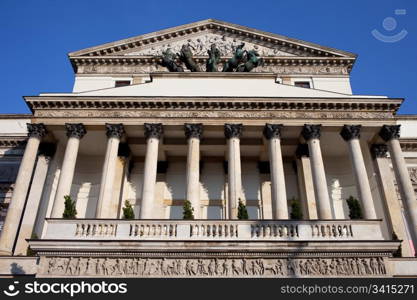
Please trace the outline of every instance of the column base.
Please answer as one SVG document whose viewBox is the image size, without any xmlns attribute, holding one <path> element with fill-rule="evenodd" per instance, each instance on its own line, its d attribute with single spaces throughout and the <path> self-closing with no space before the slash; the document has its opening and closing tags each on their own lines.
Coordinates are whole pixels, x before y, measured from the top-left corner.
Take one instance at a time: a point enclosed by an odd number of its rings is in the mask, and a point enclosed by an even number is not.
<svg viewBox="0 0 417 300">
<path fill-rule="evenodd" d="M 0 256 L 12 256 L 12 252 L 7 250 L 3 249 L 0 248 Z"/>
</svg>

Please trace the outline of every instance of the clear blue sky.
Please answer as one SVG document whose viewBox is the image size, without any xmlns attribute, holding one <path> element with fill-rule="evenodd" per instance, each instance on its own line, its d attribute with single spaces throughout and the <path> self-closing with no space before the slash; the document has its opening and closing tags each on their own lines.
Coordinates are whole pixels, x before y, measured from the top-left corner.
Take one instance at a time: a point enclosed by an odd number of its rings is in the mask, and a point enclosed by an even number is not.
<svg viewBox="0 0 417 300">
<path fill-rule="evenodd" d="M 374 94 L 406 98 L 405 102 L 400 110 L 401 114 L 417 114 L 417 1 L 413 0 L 338 0 L 327 0 L 313 1 L 309 0 L 233 1 L 186 1 L 92 0 L 0 0 L 1 76 L 0 85 L 1 97 L 0 113 L 25 113 L 29 112 L 22 98 L 23 95 L 36 95 L 42 92 L 71 92 L 73 81 L 73 72 L 67 57 L 67 53 L 73 51 L 174 26 L 209 18 L 213 18 L 288 36 L 356 53 L 359 57 L 351 74 L 353 91 L 357 94 Z M 405 29 L 408 33 L 403 39 L 394 43 L 386 43 L 374 38 L 371 32 L 374 28 L 387 37 L 394 36 Z M 395 15 L 395 9 L 406 9 L 405 14 Z"/>
</svg>

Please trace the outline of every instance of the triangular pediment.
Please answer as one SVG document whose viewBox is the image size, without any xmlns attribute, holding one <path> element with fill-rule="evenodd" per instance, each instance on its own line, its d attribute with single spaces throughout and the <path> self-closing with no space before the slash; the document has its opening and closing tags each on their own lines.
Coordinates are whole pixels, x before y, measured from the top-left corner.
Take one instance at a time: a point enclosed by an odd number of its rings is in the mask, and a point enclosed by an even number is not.
<svg viewBox="0 0 417 300">
<path fill-rule="evenodd" d="M 236 46 L 244 41 L 246 49 L 255 49 L 262 57 L 324 57 L 347 58 L 356 58 L 355 54 L 291 38 L 217 20 L 209 19 L 202 21 L 188 24 L 163 30 L 118 41 L 70 53 L 69 57 L 119 56 L 133 57 L 142 56 L 159 56 L 163 51 L 170 47 L 175 52 L 179 52 L 180 47 L 184 44 L 188 44 L 192 47 L 194 55 L 199 56 L 207 56 L 207 51 L 213 42 L 224 56 L 231 56 Z"/>
</svg>

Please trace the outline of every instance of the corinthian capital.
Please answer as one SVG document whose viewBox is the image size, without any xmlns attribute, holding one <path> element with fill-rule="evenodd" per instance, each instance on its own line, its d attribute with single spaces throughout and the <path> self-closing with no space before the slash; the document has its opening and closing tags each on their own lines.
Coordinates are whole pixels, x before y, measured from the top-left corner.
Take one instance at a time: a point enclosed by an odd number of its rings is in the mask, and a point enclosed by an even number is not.
<svg viewBox="0 0 417 300">
<path fill-rule="evenodd" d="M 112 137 L 120 139 L 125 133 L 124 127 L 123 124 L 111 124 L 107 123 L 105 124 L 106 128 L 106 134 L 108 138 L 112 138 Z"/>
<path fill-rule="evenodd" d="M 352 139 L 359 139 L 360 137 L 360 135 L 361 125 L 344 125 L 340 133 L 340 134 L 345 141 L 348 141 Z"/>
<path fill-rule="evenodd" d="M 86 130 L 83 124 L 81 123 L 74 124 L 66 123 L 65 125 L 67 132 L 67 137 L 74 137 L 80 139 L 86 134 Z"/>
<path fill-rule="evenodd" d="M 283 126 L 282 124 L 269 124 L 267 123 L 264 128 L 263 133 L 266 139 L 279 138 L 281 137 L 281 130 Z"/>
<path fill-rule="evenodd" d="M 196 138 L 200 139 L 202 135 L 203 131 L 203 126 L 201 123 L 197 124 L 191 124 L 185 123 L 187 124 L 184 124 L 185 135 L 187 139 L 192 138 Z"/>
<path fill-rule="evenodd" d="M 159 139 L 162 137 L 163 133 L 163 127 L 161 123 L 145 123 L 144 126 L 145 131 L 145 135 L 146 139 L 152 138 L 156 138 Z"/>
<path fill-rule="evenodd" d="M 319 139 L 321 135 L 321 125 L 307 124 L 305 124 L 303 128 L 301 133 L 305 140 L 315 139 Z"/>
<path fill-rule="evenodd" d="M 373 144 L 371 147 L 371 152 L 374 158 L 378 158 L 387 157 L 388 147 L 387 145 L 383 144 Z"/>
<path fill-rule="evenodd" d="M 46 135 L 47 133 L 47 131 L 45 125 L 42 123 L 35 124 L 33 123 L 27 123 L 28 137 L 35 137 L 40 139 Z"/>
<path fill-rule="evenodd" d="M 224 127 L 224 132 L 225 136 L 227 139 L 234 138 L 240 138 L 240 137 L 242 133 L 243 125 L 241 124 L 225 124 Z"/>
<path fill-rule="evenodd" d="M 388 141 L 392 139 L 396 139 L 400 138 L 400 126 L 402 125 L 383 125 L 379 133 L 380 137 L 385 141 Z"/>
</svg>

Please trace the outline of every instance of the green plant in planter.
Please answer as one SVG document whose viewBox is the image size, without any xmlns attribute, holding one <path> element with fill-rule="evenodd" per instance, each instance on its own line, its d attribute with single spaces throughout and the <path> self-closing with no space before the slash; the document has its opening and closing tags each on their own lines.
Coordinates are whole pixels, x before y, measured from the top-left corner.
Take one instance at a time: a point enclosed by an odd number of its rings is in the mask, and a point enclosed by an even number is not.
<svg viewBox="0 0 417 300">
<path fill-rule="evenodd" d="M 123 219 L 134 219 L 135 217 L 135 216 L 132 205 L 130 203 L 127 199 L 125 202 L 125 207 L 123 207 Z"/>
<path fill-rule="evenodd" d="M 64 197 L 65 203 L 65 207 L 63 215 L 64 220 L 65 219 L 75 219 L 77 214 L 76 206 L 75 201 L 73 201 L 69 195 L 65 196 Z"/>
<path fill-rule="evenodd" d="M 186 220 L 193 220 L 194 218 L 194 216 L 193 211 L 194 213 L 194 209 L 191 205 L 191 202 L 189 200 L 185 200 L 184 202 L 183 209 L 183 219 Z"/>
<path fill-rule="evenodd" d="M 303 217 L 303 215 L 300 203 L 297 198 L 292 198 L 290 201 L 290 207 L 291 209 L 290 218 L 294 220 L 301 220 Z"/>
<path fill-rule="evenodd" d="M 239 198 L 238 209 L 238 214 L 237 216 L 239 220 L 245 220 L 249 219 L 248 212 L 245 204 Z"/>
<path fill-rule="evenodd" d="M 363 217 L 362 210 L 359 201 L 355 197 L 351 196 L 346 200 L 349 210 L 349 215 L 350 219 L 362 219 Z"/>
</svg>

